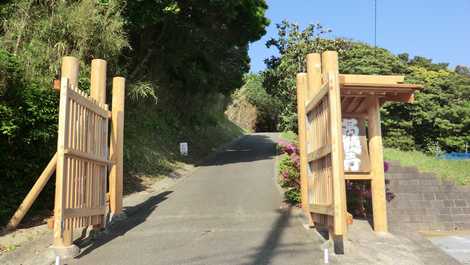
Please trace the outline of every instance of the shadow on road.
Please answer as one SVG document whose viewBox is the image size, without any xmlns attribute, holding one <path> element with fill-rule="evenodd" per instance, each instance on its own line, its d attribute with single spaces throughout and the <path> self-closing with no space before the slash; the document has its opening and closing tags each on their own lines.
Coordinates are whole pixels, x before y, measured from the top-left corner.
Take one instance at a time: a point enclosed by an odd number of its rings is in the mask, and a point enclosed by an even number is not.
<svg viewBox="0 0 470 265">
<path fill-rule="evenodd" d="M 75 242 L 83 251 L 75 258 L 79 259 L 85 256 L 90 253 L 94 250 L 111 241 L 118 237 L 125 235 L 129 231 L 144 222 L 147 218 L 157 207 L 157 205 L 164 201 L 169 197 L 167 196 L 173 192 L 171 191 L 166 191 L 151 197 L 142 203 L 132 207 L 125 208 L 124 211 L 129 217 L 128 219 L 118 222 L 110 226 L 107 231 L 101 234 L 97 239 L 93 240 L 86 240 Z"/>
<path fill-rule="evenodd" d="M 253 255 L 253 262 L 250 264 L 270 264 L 271 259 L 275 256 L 277 252 L 277 248 L 278 248 L 280 244 L 280 240 L 283 232 L 288 225 L 292 210 L 292 208 L 290 207 L 286 209 L 278 210 L 280 212 L 280 216 L 277 219 L 268 235 L 265 239 L 262 245 L 256 250 L 256 254 Z"/>
<path fill-rule="evenodd" d="M 269 136 L 265 134 L 253 134 L 245 136 L 239 140 L 224 148 L 205 161 L 196 166 L 212 166 L 216 165 L 219 166 L 234 163 L 248 162 L 268 159 L 272 159 L 276 153 L 276 144 L 274 140 Z"/>
<path fill-rule="evenodd" d="M 297 250 L 294 248 L 304 246 L 305 242 L 291 243 L 282 243 L 281 239 L 284 232 L 289 226 L 289 222 L 292 215 L 292 207 L 288 207 L 288 208 L 276 210 L 279 215 L 277 216 L 275 221 L 261 244 L 257 247 L 247 248 L 243 250 L 230 250 L 230 252 L 220 252 L 216 254 L 198 256 L 185 259 L 178 260 L 173 264 L 237 264 L 250 265 L 271 264 L 275 256 L 288 253 L 290 255 L 297 255 L 304 254 L 305 250 L 303 249 Z M 227 240 L 231 240 L 228 237 Z"/>
</svg>

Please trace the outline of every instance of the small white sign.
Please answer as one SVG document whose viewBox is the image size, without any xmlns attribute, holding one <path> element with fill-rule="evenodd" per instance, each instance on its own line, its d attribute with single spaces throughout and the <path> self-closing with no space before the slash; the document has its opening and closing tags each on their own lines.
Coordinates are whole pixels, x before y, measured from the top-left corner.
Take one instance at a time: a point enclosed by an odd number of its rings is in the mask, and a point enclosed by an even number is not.
<svg viewBox="0 0 470 265">
<path fill-rule="evenodd" d="M 184 156 L 187 156 L 188 154 L 188 144 L 187 142 L 184 142 L 180 143 L 180 154 Z"/>
</svg>

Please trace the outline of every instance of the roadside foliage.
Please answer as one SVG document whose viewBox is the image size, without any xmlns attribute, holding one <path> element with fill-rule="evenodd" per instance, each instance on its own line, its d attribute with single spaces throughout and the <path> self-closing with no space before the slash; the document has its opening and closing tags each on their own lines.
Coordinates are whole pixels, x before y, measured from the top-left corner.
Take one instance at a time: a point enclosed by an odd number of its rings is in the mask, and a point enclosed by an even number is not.
<svg viewBox="0 0 470 265">
<path fill-rule="evenodd" d="M 126 186 L 141 189 L 140 176 L 156 176 L 170 171 L 181 158 L 177 156 L 178 141 L 187 141 L 191 143 L 190 159 L 194 159 L 208 152 L 215 146 L 240 133 L 223 115 L 224 96 L 241 86 L 243 75 L 249 70 L 248 43 L 259 39 L 265 32 L 265 27 L 269 22 L 264 14 L 267 7 L 264 0 L 194 1 L 164 0 L 160 1 L 148 0 L 135 1 L 121 0 L 49 0 L 45 1 L 23 0 L 8 0 L 0 2 L 0 177 L 0 225 L 4 223 L 11 213 L 19 204 L 55 151 L 57 118 L 58 95 L 52 91 L 52 81 L 58 77 L 61 57 L 67 55 L 76 56 L 81 62 L 79 85 L 82 90 L 88 91 L 91 59 L 99 58 L 107 60 L 108 76 L 121 75 L 127 78 L 126 118 L 124 149 L 126 181 L 135 178 L 135 182 Z M 51 182 L 34 205 L 36 209 L 51 209 L 53 186 Z M 110 93 L 110 83 L 108 79 L 108 96 Z"/>
</svg>

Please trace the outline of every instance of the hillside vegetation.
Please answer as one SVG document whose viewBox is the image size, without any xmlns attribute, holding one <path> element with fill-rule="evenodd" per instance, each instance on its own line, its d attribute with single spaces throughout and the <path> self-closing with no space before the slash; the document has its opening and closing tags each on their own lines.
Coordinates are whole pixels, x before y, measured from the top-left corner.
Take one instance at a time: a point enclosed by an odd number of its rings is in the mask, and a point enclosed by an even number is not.
<svg viewBox="0 0 470 265">
<path fill-rule="evenodd" d="M 419 56 L 411 58 L 405 53 L 396 55 L 383 48 L 375 48 L 367 44 L 342 38 L 334 39 L 324 38 L 329 31 L 318 24 L 310 25 L 304 29 L 300 29 L 298 25 L 284 21 L 278 25 L 278 36 L 270 40 L 266 43 L 268 47 L 273 47 L 279 52 L 279 56 L 273 56 L 266 59 L 267 69 L 259 74 L 263 85 L 258 87 L 259 91 L 267 93 L 271 100 L 265 98 L 264 102 L 272 102 L 279 106 L 279 113 L 276 118 L 271 119 L 272 125 L 282 131 L 297 131 L 296 96 L 295 78 L 297 73 L 305 72 L 306 62 L 306 54 L 311 53 L 320 53 L 327 50 L 334 50 L 339 52 L 339 67 L 341 73 L 354 74 L 405 75 L 405 82 L 421 84 L 425 87 L 421 92 L 416 93 L 415 102 L 411 104 L 395 103 L 387 103 L 382 109 L 382 128 L 385 146 L 406 150 L 418 150 L 423 152 L 434 153 L 437 149 L 447 151 L 464 151 L 466 143 L 470 143 L 470 78 L 468 67 L 460 66 L 453 70 L 449 68 L 447 63 L 433 63 L 431 59 Z"/>
<path fill-rule="evenodd" d="M 225 97 L 242 85 L 242 77 L 249 70 L 248 43 L 259 39 L 265 32 L 265 26 L 269 23 L 264 14 L 267 7 L 263 0 L 222 1 L 214 0 L 203 1 L 151 0 L 132 1 L 122 0 L 83 0 L 79 1 L 59 0 L 9 0 L 0 2 L 0 177 L 0 225 L 4 223 L 19 204 L 55 151 L 56 142 L 58 95 L 51 90 L 52 80 L 58 77 L 61 57 L 69 55 L 79 58 L 81 63 L 79 86 L 81 90 L 89 91 L 90 61 L 95 58 L 105 59 L 108 63 L 108 77 L 119 75 L 126 77 L 126 109 L 124 142 L 126 186 L 128 190 L 141 188 L 141 176 L 157 176 L 166 173 L 176 167 L 179 161 L 192 162 L 200 159 L 218 145 L 240 134 L 241 130 L 224 118 L 223 111 L 228 101 Z M 53 181 L 46 188 L 35 205 L 35 209 L 50 209 L 53 196 Z M 189 142 L 190 156 L 182 159 L 178 154 L 179 141 Z"/>
</svg>

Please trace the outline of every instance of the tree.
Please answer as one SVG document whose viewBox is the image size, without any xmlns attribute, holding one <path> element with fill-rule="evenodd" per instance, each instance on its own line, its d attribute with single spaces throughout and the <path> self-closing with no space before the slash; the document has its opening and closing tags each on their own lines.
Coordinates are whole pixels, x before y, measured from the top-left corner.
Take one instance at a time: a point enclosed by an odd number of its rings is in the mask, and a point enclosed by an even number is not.
<svg viewBox="0 0 470 265">
<path fill-rule="evenodd" d="M 297 73 L 305 71 L 305 60 L 306 54 L 313 52 L 321 52 L 329 49 L 342 51 L 349 48 L 349 42 L 340 39 L 332 40 L 321 38 L 325 33 L 330 31 L 319 24 L 310 25 L 301 31 L 298 25 L 283 20 L 281 23 L 276 25 L 278 30 L 278 38 L 270 39 L 266 44 L 267 47 L 275 47 L 278 51 L 280 55 L 278 57 L 274 56 L 265 60 L 267 68 L 263 73 L 264 77 L 264 84 L 266 91 L 278 100 L 281 106 L 279 117 L 278 129 L 283 130 L 296 130 L 297 126 L 296 103 L 295 77 Z"/>
<path fill-rule="evenodd" d="M 325 50 L 336 50 L 339 54 L 339 67 L 341 73 L 360 74 L 406 75 L 405 82 L 423 84 L 425 88 L 416 95 L 416 102 L 412 104 L 387 103 L 382 110 L 384 141 L 385 145 L 405 149 L 417 149 L 429 151 L 438 143 L 444 150 L 464 150 L 465 143 L 470 141 L 470 78 L 460 73 L 448 70 L 448 63 L 433 63 L 431 59 L 419 56 L 410 59 L 408 54 L 404 53 L 397 56 L 385 49 L 372 47 L 367 44 L 345 39 L 332 40 L 323 38 L 327 31 L 319 24 L 307 26 L 303 31 L 298 26 L 284 21 L 278 27 L 278 37 L 267 42 L 267 46 L 276 46 L 280 55 L 266 59 L 267 69 L 263 74 L 265 78 L 264 84 L 268 93 L 280 101 L 282 106 L 278 127 L 282 130 L 297 130 L 296 96 L 295 89 L 295 77 L 297 73 L 305 71 L 305 59 L 307 54 L 313 52 L 321 52 Z"/>
<path fill-rule="evenodd" d="M 457 65 L 455 68 L 455 72 L 459 74 L 469 76 L 470 78 L 470 68 L 467 66 L 461 65 Z"/>
</svg>

